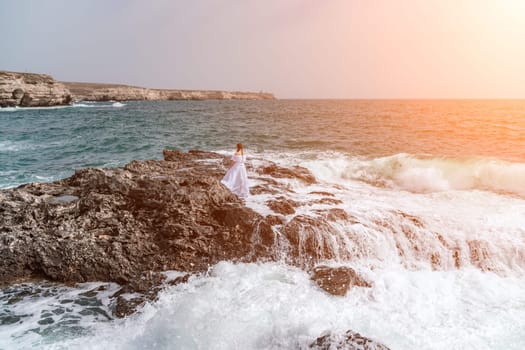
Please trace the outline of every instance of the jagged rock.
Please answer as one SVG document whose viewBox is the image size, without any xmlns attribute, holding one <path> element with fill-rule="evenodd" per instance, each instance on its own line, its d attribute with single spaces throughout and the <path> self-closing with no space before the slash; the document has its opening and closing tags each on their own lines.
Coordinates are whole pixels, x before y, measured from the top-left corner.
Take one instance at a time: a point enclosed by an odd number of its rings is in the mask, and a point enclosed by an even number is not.
<svg viewBox="0 0 525 350">
<path fill-rule="evenodd" d="M 279 197 L 266 202 L 267 206 L 273 211 L 279 214 L 286 215 L 294 214 L 295 212 L 295 208 L 301 205 L 297 202 L 286 198 L 282 196 Z"/>
<path fill-rule="evenodd" d="M 43 74 L 23 73 L 0 71 L 0 107 L 13 107 L 17 106 L 26 107 L 47 106 L 68 105 L 72 100 L 71 93 L 63 84 L 54 80 L 51 76 Z"/>
<path fill-rule="evenodd" d="M 366 287 L 371 287 L 370 283 L 362 278 L 350 267 L 335 267 L 337 268 L 322 265 L 314 268 L 311 278 L 314 281 L 324 290 L 333 295 L 344 296 L 351 286 Z"/>
<path fill-rule="evenodd" d="M 307 202 L 308 205 L 319 204 L 338 205 L 343 203 L 341 200 L 332 198 L 321 198 L 317 199 L 311 200 Z"/>
<path fill-rule="evenodd" d="M 309 348 L 319 350 L 389 350 L 388 347 L 372 339 L 365 337 L 358 333 L 351 330 L 349 330 L 343 334 L 338 334 L 331 332 L 325 333 L 310 344 Z"/>
<path fill-rule="evenodd" d="M 311 191 L 313 192 L 309 192 L 309 194 L 319 195 L 332 197 L 335 195 L 332 193 L 321 191 Z"/>
<path fill-rule="evenodd" d="M 312 173 L 307 169 L 303 167 L 299 166 L 294 166 L 290 168 L 284 168 L 272 163 L 272 164 L 263 167 L 260 171 L 264 174 L 270 175 L 275 178 L 295 178 L 300 180 L 308 184 L 312 184 L 316 183 L 316 180 Z"/>
<path fill-rule="evenodd" d="M 269 194 L 273 195 L 279 193 L 279 191 L 265 184 L 262 184 L 251 187 L 250 188 L 250 193 L 253 195 L 265 194 Z"/>
<path fill-rule="evenodd" d="M 331 209 L 321 210 L 316 210 L 315 212 L 323 216 L 323 217 L 329 221 L 336 221 L 340 220 L 349 222 L 354 223 L 358 223 L 359 221 L 355 218 L 351 218 L 345 210 L 340 208 L 329 208 Z"/>
<path fill-rule="evenodd" d="M 137 309 L 139 307 L 145 303 L 146 299 L 142 297 L 135 297 L 128 299 L 122 296 L 117 296 L 116 298 L 115 305 L 113 311 L 114 315 L 120 318 L 133 314 Z"/>
<path fill-rule="evenodd" d="M 223 260 L 249 261 L 271 256 L 274 234 L 265 218 L 243 205 L 241 201 L 219 182 L 225 171 L 220 162 L 199 162 L 205 158 L 221 159 L 221 155 L 202 152 L 185 153 L 166 150 L 165 155 L 169 161 L 134 161 L 122 168 L 104 169 L 85 169 L 77 171 L 72 177 L 52 183 L 30 184 L 0 192 L 0 283 L 8 283 L 17 279 L 36 275 L 53 280 L 80 282 L 93 280 L 112 281 L 122 284 L 132 283 L 149 271 L 177 270 L 186 271 L 204 271 L 211 265 Z"/>
<path fill-rule="evenodd" d="M 123 315 L 133 310 L 145 300 L 154 298 L 162 281 L 158 272 L 168 270 L 202 272 L 218 262 L 225 260 L 238 261 L 275 260 L 281 255 L 273 249 L 280 239 L 289 240 L 283 245 L 289 248 L 288 263 L 308 269 L 323 259 L 349 258 L 336 249 L 344 246 L 343 239 L 329 223 L 345 217 L 346 211 L 336 208 L 322 209 L 317 217 L 299 215 L 286 222 L 284 217 L 279 215 L 262 216 L 246 206 L 219 181 L 227 170 L 223 163 L 226 157 L 217 153 L 198 151 L 183 152 L 164 150 L 164 160 L 134 161 L 121 168 L 94 169 L 90 168 L 79 170 L 71 177 L 56 182 L 27 184 L 13 189 L 0 190 L 0 285 L 35 277 L 65 282 L 112 281 L 122 285 L 121 291 L 116 296 L 116 314 Z M 306 176 L 303 170 L 273 165 L 272 170 L 277 173 L 298 178 Z M 268 178 L 259 168 L 254 170 L 256 180 L 276 187 L 283 186 L 280 191 L 289 191 L 286 186 Z M 293 207 L 301 204 L 282 197 L 275 199 L 275 207 Z M 143 295 L 142 301 L 119 298 L 124 293 L 138 293 Z"/>
<path fill-rule="evenodd" d="M 284 224 L 284 218 L 281 216 L 273 215 L 269 215 L 267 216 L 266 217 L 266 221 L 269 225 L 273 226 L 276 225 L 280 225 Z"/>
<path fill-rule="evenodd" d="M 315 218 L 303 215 L 297 215 L 285 224 L 282 231 L 290 244 L 289 256 L 290 262 L 306 267 L 308 267 L 320 260 L 331 259 L 335 258 L 336 250 L 332 240 L 337 240 L 338 236 L 336 231 L 323 217 Z"/>
</svg>

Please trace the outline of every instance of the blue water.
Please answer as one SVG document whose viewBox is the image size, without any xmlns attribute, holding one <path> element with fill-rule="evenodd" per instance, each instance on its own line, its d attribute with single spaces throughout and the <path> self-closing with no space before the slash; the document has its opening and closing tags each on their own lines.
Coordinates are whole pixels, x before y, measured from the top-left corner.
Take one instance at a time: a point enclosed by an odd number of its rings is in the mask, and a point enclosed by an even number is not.
<svg viewBox="0 0 525 350">
<path fill-rule="evenodd" d="M 242 142 L 253 152 L 311 150 L 331 150 L 369 157 L 385 156 L 401 153 L 424 155 L 462 157 L 485 156 L 518 161 L 525 160 L 525 100 L 467 101 L 432 101 L 277 100 L 273 101 L 196 101 L 128 102 L 124 107 L 116 108 L 110 103 L 88 104 L 65 108 L 0 110 L 0 188 L 29 182 L 53 180 L 71 175 L 78 168 L 122 165 L 134 159 L 159 159 L 163 148 L 219 150 L 231 150 L 237 142 Z"/>
</svg>

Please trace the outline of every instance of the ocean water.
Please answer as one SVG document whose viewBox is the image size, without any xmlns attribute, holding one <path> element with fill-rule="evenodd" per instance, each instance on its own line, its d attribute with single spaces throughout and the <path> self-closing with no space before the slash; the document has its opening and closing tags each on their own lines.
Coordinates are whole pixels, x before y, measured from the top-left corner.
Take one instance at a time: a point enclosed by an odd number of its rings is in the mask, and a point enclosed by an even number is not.
<svg viewBox="0 0 525 350">
<path fill-rule="evenodd" d="M 274 161 L 285 166 L 300 165 L 310 169 L 319 181 L 312 186 L 281 178 L 294 192 L 279 194 L 300 202 L 316 198 L 312 192 L 329 192 L 342 203 L 337 205 L 319 204 L 300 207 L 296 213 L 315 217 L 316 210 L 334 206 L 345 210 L 353 220 L 333 222 L 327 232 L 315 232 L 318 239 L 327 241 L 336 258 L 326 263 L 351 266 L 373 283 L 370 289 L 354 288 L 344 297 L 329 296 L 310 282 L 307 273 L 282 262 L 250 264 L 221 263 L 202 276 L 194 276 L 186 283 L 165 288 L 157 301 L 146 304 L 138 313 L 124 319 L 113 319 L 108 294 L 118 286 L 96 282 L 71 288 L 43 281 L 8 287 L 0 290 L 0 349 L 25 348 L 66 349 L 277 349 L 304 348 L 325 331 L 341 332 L 351 329 L 384 343 L 392 349 L 525 349 L 525 100 L 433 100 L 427 101 L 281 100 L 273 101 L 198 101 L 90 103 L 55 109 L 0 109 L 0 189 L 30 182 L 49 181 L 69 176 L 78 168 L 120 166 L 134 159 L 161 159 L 163 148 L 192 149 L 232 152 L 237 142 L 244 143 L 252 162 Z M 269 214 L 268 195 L 251 196 L 246 204 L 262 214 Z"/>
</svg>

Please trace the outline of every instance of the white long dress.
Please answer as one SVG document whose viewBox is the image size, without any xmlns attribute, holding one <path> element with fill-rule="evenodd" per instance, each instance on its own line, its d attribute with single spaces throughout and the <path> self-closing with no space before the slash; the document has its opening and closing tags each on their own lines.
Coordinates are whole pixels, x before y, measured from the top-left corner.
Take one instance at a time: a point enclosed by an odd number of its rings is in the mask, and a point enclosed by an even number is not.
<svg viewBox="0 0 525 350">
<path fill-rule="evenodd" d="M 234 154 L 231 159 L 236 163 L 227 171 L 224 177 L 221 181 L 227 188 L 239 197 L 244 198 L 248 197 L 249 193 L 248 179 L 245 165 L 246 157 L 245 155 L 240 155 Z"/>
</svg>

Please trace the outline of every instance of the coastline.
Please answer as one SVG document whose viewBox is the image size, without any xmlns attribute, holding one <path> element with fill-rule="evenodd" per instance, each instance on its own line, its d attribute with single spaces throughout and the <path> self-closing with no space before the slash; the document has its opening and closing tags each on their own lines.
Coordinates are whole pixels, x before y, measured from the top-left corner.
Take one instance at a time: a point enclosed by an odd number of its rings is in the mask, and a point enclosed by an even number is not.
<svg viewBox="0 0 525 350">
<path fill-rule="evenodd" d="M 117 84 L 74 82 L 61 82 L 46 74 L 27 73 L 3 71 L 0 70 L 0 108 L 11 107 L 48 107 L 69 105 L 73 102 L 88 101 L 142 101 L 146 100 L 153 101 L 180 100 L 272 100 L 276 97 L 272 93 L 210 90 L 157 89 Z"/>
<path fill-rule="evenodd" d="M 61 82 L 71 91 L 75 101 L 139 101 L 143 100 L 154 101 L 185 100 L 270 100 L 276 98 L 270 93 L 242 92 L 236 91 L 206 90 L 157 89 L 119 84 L 88 83 L 81 82 Z"/>
</svg>

